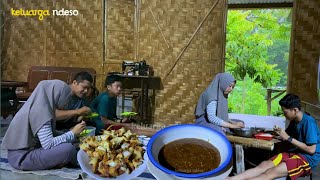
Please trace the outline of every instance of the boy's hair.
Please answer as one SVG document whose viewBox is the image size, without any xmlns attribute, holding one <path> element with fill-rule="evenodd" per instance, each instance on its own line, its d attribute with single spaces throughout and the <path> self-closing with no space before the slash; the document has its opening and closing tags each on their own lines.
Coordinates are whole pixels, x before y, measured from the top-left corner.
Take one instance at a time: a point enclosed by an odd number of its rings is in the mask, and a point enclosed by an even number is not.
<svg viewBox="0 0 320 180">
<path fill-rule="evenodd" d="M 292 94 L 288 94 L 286 95 L 279 101 L 279 105 L 287 109 L 299 108 L 297 109 L 301 110 L 301 103 L 300 98 L 296 95 Z"/>
<path fill-rule="evenodd" d="M 112 84 L 117 81 L 121 82 L 122 80 L 122 78 L 120 76 L 113 74 L 109 75 L 108 75 L 105 80 L 105 87 L 107 87 L 107 86 Z"/>
<path fill-rule="evenodd" d="M 74 76 L 73 81 L 76 80 L 78 84 L 79 83 L 82 82 L 86 80 L 90 82 L 91 83 L 93 83 L 93 78 L 90 73 L 83 71 L 81 72 L 79 72 Z"/>
</svg>

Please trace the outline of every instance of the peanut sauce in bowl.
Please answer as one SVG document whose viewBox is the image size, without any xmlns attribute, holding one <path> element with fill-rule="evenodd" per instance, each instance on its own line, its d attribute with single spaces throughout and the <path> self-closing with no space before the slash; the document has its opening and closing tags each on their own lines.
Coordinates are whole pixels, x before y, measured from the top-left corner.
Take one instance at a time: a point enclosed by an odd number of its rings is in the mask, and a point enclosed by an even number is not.
<svg viewBox="0 0 320 180">
<path fill-rule="evenodd" d="M 191 138 L 187 138 L 183 139 L 179 139 L 169 143 L 162 147 L 160 151 L 158 159 L 159 159 L 160 164 L 170 170 L 183 173 L 194 174 L 206 172 L 210 171 L 218 167 L 220 163 L 220 155 L 218 149 L 211 144 L 203 140 Z"/>
<path fill-rule="evenodd" d="M 147 152 L 150 163 L 153 167 L 168 175 L 173 176 L 174 179 L 195 178 L 219 177 L 223 179 L 225 177 L 231 172 L 232 160 L 232 146 L 226 136 L 217 131 L 201 125 L 193 124 L 180 124 L 167 127 L 162 129 L 152 136 L 147 146 Z"/>
</svg>

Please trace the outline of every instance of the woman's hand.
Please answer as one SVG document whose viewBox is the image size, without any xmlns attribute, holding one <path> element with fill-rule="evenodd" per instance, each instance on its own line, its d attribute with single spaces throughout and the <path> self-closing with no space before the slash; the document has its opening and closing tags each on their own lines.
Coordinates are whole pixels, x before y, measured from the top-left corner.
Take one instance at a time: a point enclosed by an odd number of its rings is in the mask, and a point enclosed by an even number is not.
<svg viewBox="0 0 320 180">
<path fill-rule="evenodd" d="M 221 126 L 221 127 L 234 129 L 239 128 L 243 128 L 244 127 L 244 123 L 242 122 L 235 122 L 229 121 L 231 122 L 223 121 L 222 122 L 220 126 Z"/>
<path fill-rule="evenodd" d="M 73 134 L 77 136 L 78 135 L 85 129 L 86 125 L 85 121 L 82 121 L 82 122 L 74 126 L 71 130 L 73 133 Z"/>
<path fill-rule="evenodd" d="M 275 132 L 281 137 L 286 140 L 287 139 L 290 137 L 286 132 L 285 130 L 276 125 L 275 125 L 273 129 L 274 129 L 274 133 Z"/>
<path fill-rule="evenodd" d="M 230 121 L 231 127 L 229 128 L 243 128 L 244 126 L 244 122 L 236 122 Z"/>
</svg>

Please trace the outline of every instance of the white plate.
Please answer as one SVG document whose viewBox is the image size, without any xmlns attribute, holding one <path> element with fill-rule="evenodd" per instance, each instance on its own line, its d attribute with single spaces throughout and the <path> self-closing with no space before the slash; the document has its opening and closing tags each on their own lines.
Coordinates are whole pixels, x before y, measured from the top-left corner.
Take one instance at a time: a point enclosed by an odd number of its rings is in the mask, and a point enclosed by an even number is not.
<svg viewBox="0 0 320 180">
<path fill-rule="evenodd" d="M 114 178 L 110 178 L 102 177 L 97 174 L 94 174 L 92 171 L 91 165 L 89 163 L 89 158 L 87 154 L 81 148 L 78 152 L 77 157 L 77 159 L 79 163 L 82 170 L 90 176 L 98 180 L 126 180 L 134 178 L 138 176 L 144 172 L 147 166 L 148 157 L 146 151 L 144 154 L 144 160 L 143 164 L 142 164 L 130 174 L 127 174 L 125 173 L 119 176 Z"/>
<path fill-rule="evenodd" d="M 147 136 L 145 135 L 139 135 L 138 138 L 147 138 Z"/>
<path fill-rule="evenodd" d="M 151 161 L 148 161 L 147 164 L 148 169 L 151 174 L 158 180 L 169 180 L 178 179 L 176 178 L 175 177 L 165 173 L 158 169 L 156 169 L 158 168 L 154 166 Z"/>
</svg>

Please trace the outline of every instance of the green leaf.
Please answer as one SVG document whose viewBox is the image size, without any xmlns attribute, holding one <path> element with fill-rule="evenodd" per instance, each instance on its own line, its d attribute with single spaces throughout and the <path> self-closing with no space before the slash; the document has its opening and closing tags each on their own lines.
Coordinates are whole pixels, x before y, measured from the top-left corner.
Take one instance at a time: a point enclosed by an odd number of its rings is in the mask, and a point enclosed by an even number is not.
<svg viewBox="0 0 320 180">
<path fill-rule="evenodd" d="M 79 135 L 81 136 L 85 136 L 92 132 L 94 130 L 83 130 Z"/>
<path fill-rule="evenodd" d="M 95 118 L 99 116 L 99 114 L 95 112 L 93 112 L 88 115 L 84 116 L 84 118 Z"/>
<path fill-rule="evenodd" d="M 121 116 L 123 116 L 127 117 L 137 115 L 137 113 L 135 112 L 125 112 L 121 113 Z"/>
</svg>

